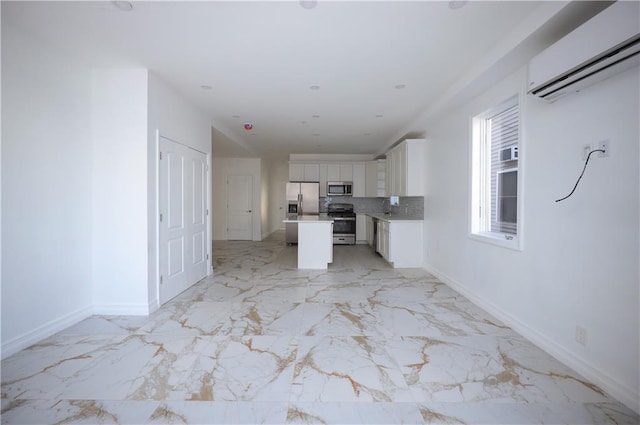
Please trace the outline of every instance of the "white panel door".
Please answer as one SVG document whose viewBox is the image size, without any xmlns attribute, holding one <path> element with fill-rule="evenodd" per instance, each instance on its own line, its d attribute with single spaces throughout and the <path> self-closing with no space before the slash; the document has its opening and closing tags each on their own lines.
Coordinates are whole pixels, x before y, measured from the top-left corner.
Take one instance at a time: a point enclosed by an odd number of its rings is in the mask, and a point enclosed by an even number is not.
<svg viewBox="0 0 640 425">
<path fill-rule="evenodd" d="M 253 240 L 253 225 L 252 227 L 253 217 L 252 199 L 253 195 L 253 180 L 252 176 L 240 175 L 229 175 L 227 182 L 227 197 L 228 201 L 227 220 L 227 240 Z"/>
<path fill-rule="evenodd" d="M 159 271 L 160 279 L 159 300 L 162 305 L 201 279 L 206 276 L 207 254 L 207 232 L 206 207 L 207 175 L 206 156 L 202 153 L 164 138 L 160 138 L 159 185 L 159 209 L 160 213 L 159 230 Z"/>
<path fill-rule="evenodd" d="M 207 237 L 207 198 L 206 194 L 207 184 L 207 167 L 205 155 L 199 152 L 191 150 L 191 156 L 188 169 L 188 176 L 191 181 L 192 199 L 191 220 L 189 232 L 191 248 L 192 253 L 190 267 L 190 281 L 194 283 L 205 277 L 207 273 L 207 254 L 208 250 Z"/>
</svg>

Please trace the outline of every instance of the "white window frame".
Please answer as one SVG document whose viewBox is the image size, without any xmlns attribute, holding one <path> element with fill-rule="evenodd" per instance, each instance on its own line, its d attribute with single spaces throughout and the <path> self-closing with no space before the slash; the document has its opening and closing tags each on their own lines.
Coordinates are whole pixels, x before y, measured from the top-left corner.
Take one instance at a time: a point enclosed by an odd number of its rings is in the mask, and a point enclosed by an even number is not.
<svg viewBox="0 0 640 425">
<path fill-rule="evenodd" d="M 511 97 L 497 105 L 471 118 L 470 151 L 470 188 L 469 215 L 469 238 L 481 242 L 520 251 L 522 250 L 523 214 L 523 164 L 524 150 L 523 136 L 524 132 L 522 123 L 523 109 L 522 94 Z M 519 110 L 518 127 L 518 159 L 517 166 L 501 171 L 518 171 L 517 191 L 518 195 L 517 204 L 517 235 L 500 232 L 491 231 L 491 204 L 492 200 L 491 187 L 491 150 L 486 138 L 486 123 L 487 119 L 514 105 L 518 105 Z M 496 196 L 500 192 L 496 191 Z"/>
</svg>

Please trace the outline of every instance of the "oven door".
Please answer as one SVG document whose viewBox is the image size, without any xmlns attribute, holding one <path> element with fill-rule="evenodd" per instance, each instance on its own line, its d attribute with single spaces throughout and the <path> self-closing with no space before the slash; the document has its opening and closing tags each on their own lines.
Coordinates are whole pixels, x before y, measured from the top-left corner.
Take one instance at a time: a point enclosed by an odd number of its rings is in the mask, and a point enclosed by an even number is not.
<svg viewBox="0 0 640 425">
<path fill-rule="evenodd" d="M 337 245 L 342 244 L 351 245 L 355 244 L 356 228 L 356 221 L 355 217 L 334 217 L 333 236 L 333 243 Z"/>
</svg>

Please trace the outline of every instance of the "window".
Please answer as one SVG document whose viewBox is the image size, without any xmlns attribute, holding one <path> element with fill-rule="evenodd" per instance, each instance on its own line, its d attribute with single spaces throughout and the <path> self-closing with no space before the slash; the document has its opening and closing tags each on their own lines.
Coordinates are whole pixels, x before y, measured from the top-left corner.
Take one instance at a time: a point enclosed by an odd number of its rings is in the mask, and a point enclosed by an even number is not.
<svg viewBox="0 0 640 425">
<path fill-rule="evenodd" d="M 518 236 L 519 200 L 518 195 L 520 124 L 518 97 L 514 97 L 496 107 L 473 118 L 472 151 L 471 231 L 472 237 L 510 247 L 519 248 Z"/>
</svg>

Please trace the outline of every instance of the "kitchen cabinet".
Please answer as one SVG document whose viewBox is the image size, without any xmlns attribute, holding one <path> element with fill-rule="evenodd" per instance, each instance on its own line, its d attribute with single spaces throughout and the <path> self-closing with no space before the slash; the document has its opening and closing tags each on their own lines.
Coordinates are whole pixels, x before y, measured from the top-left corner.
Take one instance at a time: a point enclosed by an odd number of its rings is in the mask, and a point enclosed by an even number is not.
<svg viewBox="0 0 640 425">
<path fill-rule="evenodd" d="M 386 187 L 386 196 L 424 196 L 425 156 L 425 139 L 407 139 L 402 142 L 387 152 Z"/>
<path fill-rule="evenodd" d="M 327 195 L 327 190 L 328 172 L 328 168 L 327 164 L 319 164 L 319 175 L 320 193 L 320 197 L 326 197 Z"/>
<path fill-rule="evenodd" d="M 366 196 L 365 190 L 366 180 L 366 169 L 364 163 L 356 163 L 352 165 L 353 187 L 352 188 L 354 197 L 362 197 Z"/>
<path fill-rule="evenodd" d="M 396 268 L 409 268 L 422 267 L 423 257 L 423 220 L 395 220 L 391 218 L 383 218 L 377 214 L 377 225 L 376 244 L 375 249 L 382 257 Z M 373 218 L 370 224 L 367 219 L 367 226 L 371 226 L 370 230 L 371 236 L 367 235 L 368 241 L 370 237 L 373 242 Z M 372 241 L 369 245 L 373 245 Z"/>
<path fill-rule="evenodd" d="M 353 164 L 349 163 L 348 164 L 342 163 L 344 164 L 327 164 L 328 173 L 327 174 L 327 180 L 333 182 L 353 182 Z"/>
<path fill-rule="evenodd" d="M 366 228 L 366 240 L 368 245 L 373 248 L 373 226 L 374 226 L 372 217 L 368 215 L 366 215 L 366 220 L 365 224 Z"/>
<path fill-rule="evenodd" d="M 381 220 L 378 222 L 377 235 L 377 252 L 380 253 L 383 258 L 389 262 L 391 262 L 389 254 L 389 249 L 390 229 L 389 222 L 385 220 Z"/>
<path fill-rule="evenodd" d="M 400 268 L 423 267 L 423 220 L 401 221 L 392 221 L 388 222 L 387 251 L 388 256 L 387 260 L 392 263 L 394 267 Z"/>
<path fill-rule="evenodd" d="M 365 243 L 367 239 L 367 227 L 366 225 L 368 216 L 365 214 L 356 214 L 356 243 Z"/>
<path fill-rule="evenodd" d="M 289 163 L 289 181 L 319 182 L 320 178 L 319 168 L 319 164 L 309 164 Z"/>
<path fill-rule="evenodd" d="M 385 189 L 386 185 L 386 160 L 377 160 L 366 163 L 365 174 L 365 197 L 386 197 L 386 191 Z"/>
</svg>

